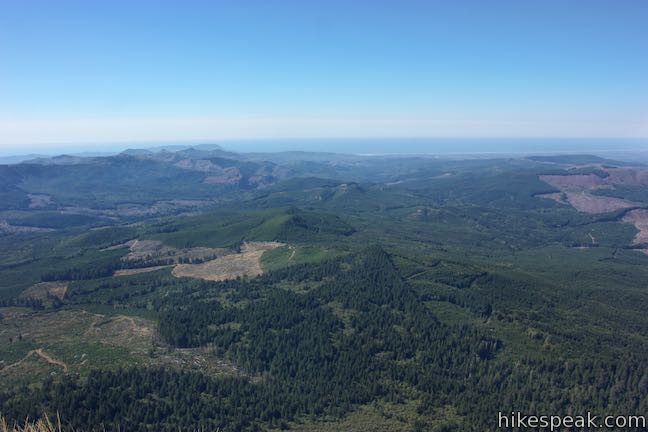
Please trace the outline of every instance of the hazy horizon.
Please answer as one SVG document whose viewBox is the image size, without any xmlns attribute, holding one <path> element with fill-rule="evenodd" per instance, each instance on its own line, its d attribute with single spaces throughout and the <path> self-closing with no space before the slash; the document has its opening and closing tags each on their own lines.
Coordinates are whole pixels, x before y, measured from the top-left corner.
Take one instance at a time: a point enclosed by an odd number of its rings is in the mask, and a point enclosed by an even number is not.
<svg viewBox="0 0 648 432">
<path fill-rule="evenodd" d="M 129 149 L 156 149 L 175 146 L 188 147 L 207 145 L 217 145 L 227 151 L 238 153 L 268 153 L 298 151 L 364 155 L 518 155 L 545 154 L 574 154 L 578 153 L 601 154 L 648 153 L 648 139 L 606 138 L 407 138 L 360 138 L 298 138 L 286 139 L 190 140 L 124 142 L 83 144 L 75 143 L 65 143 L 41 147 L 15 148 L 0 148 L 0 158 L 18 157 L 28 155 L 53 156 L 67 154 L 109 155 L 119 153 Z"/>
</svg>

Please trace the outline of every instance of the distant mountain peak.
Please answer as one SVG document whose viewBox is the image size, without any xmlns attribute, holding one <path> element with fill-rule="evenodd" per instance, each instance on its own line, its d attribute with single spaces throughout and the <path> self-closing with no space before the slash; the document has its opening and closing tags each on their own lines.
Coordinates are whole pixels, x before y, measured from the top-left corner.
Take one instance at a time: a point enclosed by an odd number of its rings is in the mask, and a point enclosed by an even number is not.
<svg viewBox="0 0 648 432">
<path fill-rule="evenodd" d="M 122 155 L 135 155 L 133 156 L 140 155 L 148 155 L 153 154 L 153 152 L 149 150 L 145 149 L 127 149 L 120 153 Z"/>
</svg>

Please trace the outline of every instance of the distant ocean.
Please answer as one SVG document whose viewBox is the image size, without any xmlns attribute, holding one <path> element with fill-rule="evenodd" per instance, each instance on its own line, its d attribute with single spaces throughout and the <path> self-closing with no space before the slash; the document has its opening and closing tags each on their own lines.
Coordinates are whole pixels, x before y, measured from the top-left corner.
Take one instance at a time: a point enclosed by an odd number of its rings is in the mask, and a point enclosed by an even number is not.
<svg viewBox="0 0 648 432">
<path fill-rule="evenodd" d="M 648 139 L 569 139 L 547 138 L 370 138 L 302 139 L 291 138 L 285 139 L 230 140 L 196 140 L 160 142 L 128 142 L 79 145 L 67 145 L 63 144 L 56 148 L 32 149 L 24 153 L 37 153 L 46 155 L 63 154 L 104 155 L 114 154 L 129 148 L 148 148 L 173 145 L 190 146 L 204 144 L 218 144 L 226 150 L 236 152 L 271 152 L 294 151 L 339 153 L 363 155 L 409 155 L 468 156 L 489 157 L 538 154 L 572 154 L 585 153 L 603 155 L 607 157 L 643 154 L 648 160 Z M 10 164 L 8 156 L 18 156 L 22 153 L 14 149 L 0 149 L 0 156 L 8 161 L 1 162 Z"/>
<path fill-rule="evenodd" d="M 504 138 L 500 139 L 492 138 L 477 139 L 479 138 L 355 138 L 341 139 L 306 139 L 225 141 L 216 143 L 231 151 L 247 152 L 314 151 L 371 155 L 400 154 L 461 155 L 551 154 L 562 153 L 625 153 L 648 152 L 648 139 L 576 139 Z"/>
</svg>

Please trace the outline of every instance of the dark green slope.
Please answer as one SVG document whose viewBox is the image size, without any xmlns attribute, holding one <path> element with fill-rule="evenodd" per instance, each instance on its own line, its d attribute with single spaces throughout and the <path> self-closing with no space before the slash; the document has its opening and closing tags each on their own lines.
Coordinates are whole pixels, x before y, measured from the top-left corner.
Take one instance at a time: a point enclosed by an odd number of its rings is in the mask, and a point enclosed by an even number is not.
<svg viewBox="0 0 648 432">
<path fill-rule="evenodd" d="M 558 356 L 541 358 L 519 357 L 514 364 L 509 361 L 509 346 L 486 328 L 445 323 L 437 318 L 421 296 L 398 272 L 392 257 L 376 246 L 356 254 L 323 263 L 292 266 L 249 281 L 233 281 L 187 286 L 160 299 L 160 336 L 173 347 L 210 346 L 220 355 L 236 363 L 246 373 L 238 377 L 210 378 L 195 373 L 142 369 L 95 372 L 84 382 L 69 376 L 60 383 L 48 381 L 42 388 L 2 394 L 0 403 L 9 419 L 22 419 L 25 413 L 59 412 L 64 422 L 82 429 L 90 424 L 102 424 L 109 430 L 172 430 L 201 427 L 229 431 L 265 430 L 310 416 L 335 418 L 351 411 L 357 406 L 380 400 L 417 405 L 412 424 L 427 431 L 440 426 L 432 414 L 450 406 L 457 416 L 443 427 L 479 432 L 492 427 L 494 413 L 513 410 L 563 413 L 567 406 L 574 410 L 644 412 L 648 405 L 644 387 L 648 379 L 643 356 L 626 354 L 610 361 L 584 356 L 565 362 Z M 290 288 L 291 283 L 303 286 L 299 293 Z M 624 393 L 611 393 L 621 385 Z"/>
<path fill-rule="evenodd" d="M 28 208 L 28 193 L 50 195 L 53 206 L 85 207 L 103 209 L 125 204 L 150 205 L 160 200 L 195 199 L 210 199 L 222 196 L 233 190 L 247 190 L 278 181 L 281 176 L 287 175 L 286 171 L 276 170 L 276 165 L 269 163 L 244 161 L 213 156 L 212 152 L 188 152 L 135 155 L 125 153 L 116 156 L 96 158 L 75 158 L 68 163 L 63 163 L 55 158 L 38 163 L 24 163 L 10 166 L 0 165 L 0 193 L 4 198 L 0 210 Z"/>
<path fill-rule="evenodd" d="M 2 213 L 10 221 L 42 219 L 58 231 L 0 236 L 0 301 L 16 300 L 19 293 L 42 279 L 72 279 L 62 301 L 28 305 L 34 318 L 77 310 L 150 318 L 157 325 L 149 357 L 133 361 L 127 369 L 99 369 L 81 377 L 61 374 L 25 389 L 17 388 L 0 396 L 0 411 L 14 420 L 58 411 L 67 423 L 83 430 L 92 424 L 111 430 L 170 430 L 199 428 L 228 430 L 346 430 L 336 419 L 360 421 L 369 410 L 376 430 L 398 422 L 403 430 L 494 430 L 498 411 L 636 413 L 648 411 L 648 319 L 645 313 L 648 302 L 648 256 L 629 249 L 637 230 L 630 224 L 620 223 L 626 211 L 589 215 L 536 195 L 555 190 L 538 179 L 538 174 L 602 174 L 591 168 L 576 169 L 542 160 L 351 160 L 289 166 L 289 178 L 261 188 L 210 186 L 219 189 L 219 207 L 188 215 L 154 218 L 97 229 L 70 226 L 47 210 Z M 260 261 L 266 273 L 257 278 L 212 282 L 172 276 L 170 268 L 126 276 L 112 277 L 127 249 L 101 250 L 136 238 L 158 240 L 171 247 L 238 247 L 243 241 L 280 241 L 290 245 L 266 252 Z M 177 155 L 130 157 L 122 168 L 152 166 L 152 177 L 174 178 L 176 171 L 162 172 Z M 163 359 L 176 359 L 199 352 L 208 365 L 235 365 L 216 376 L 174 360 L 168 369 L 149 368 Z M 335 179 L 357 166 L 356 175 L 336 180 L 302 177 L 304 166 L 320 174 L 336 164 L 345 164 L 329 176 Z M 190 151 L 180 157 L 227 165 L 232 158 Z M 273 174 L 266 164 L 247 161 L 240 166 L 243 174 Z M 203 193 L 180 178 L 174 193 Z M 27 341 L 22 345 L 8 345 L 15 353 L 36 348 Z M 113 187 L 117 191 L 133 180 L 123 180 Z"/>
<path fill-rule="evenodd" d="M 347 236 L 353 233 L 354 229 L 337 216 L 328 213 L 305 211 L 293 208 L 236 213 L 232 212 L 216 212 L 198 216 L 172 219 L 165 222 L 155 223 L 142 235 L 146 238 L 160 240 L 169 245 L 180 247 L 204 246 L 209 247 L 235 247 L 243 241 L 278 241 L 294 243 L 330 242 L 337 236 Z"/>
</svg>

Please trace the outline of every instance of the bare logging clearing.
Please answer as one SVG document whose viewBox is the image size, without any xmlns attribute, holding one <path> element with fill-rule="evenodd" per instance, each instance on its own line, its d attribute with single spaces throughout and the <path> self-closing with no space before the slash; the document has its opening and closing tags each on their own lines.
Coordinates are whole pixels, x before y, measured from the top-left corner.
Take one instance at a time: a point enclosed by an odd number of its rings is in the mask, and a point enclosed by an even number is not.
<svg viewBox="0 0 648 432">
<path fill-rule="evenodd" d="M 57 298 L 63 300 L 68 287 L 68 282 L 41 282 L 36 284 L 35 284 L 21 293 L 19 297 L 24 299 L 30 298 L 40 300 L 46 300 L 52 296 Z"/>
<path fill-rule="evenodd" d="M 263 273 L 260 262 L 261 257 L 265 251 L 277 248 L 286 245 L 279 242 L 243 242 L 240 253 L 225 255 L 210 261 L 199 264 L 180 264 L 175 267 L 172 274 L 177 277 L 189 277 L 214 281 L 219 281 L 229 279 L 234 279 L 238 277 L 255 276 Z"/>
</svg>

